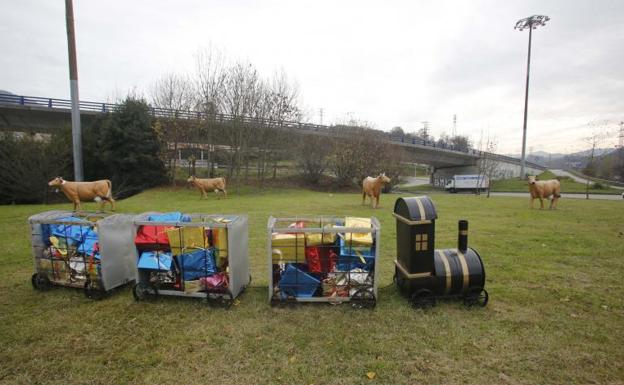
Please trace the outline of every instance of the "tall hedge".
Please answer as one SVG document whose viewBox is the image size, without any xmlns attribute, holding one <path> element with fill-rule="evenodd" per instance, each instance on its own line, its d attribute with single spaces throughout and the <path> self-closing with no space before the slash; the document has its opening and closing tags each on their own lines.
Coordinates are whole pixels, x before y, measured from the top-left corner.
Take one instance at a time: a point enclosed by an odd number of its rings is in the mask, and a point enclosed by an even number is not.
<svg viewBox="0 0 624 385">
<path fill-rule="evenodd" d="M 41 137 L 28 134 L 0 133 L 0 204 L 33 203 L 44 203 L 56 197 L 50 193 L 47 182 L 55 176 L 62 175 L 69 175 L 72 169 L 71 156 L 71 142 L 67 143 L 67 130 L 60 130 L 49 138 Z"/>
</svg>

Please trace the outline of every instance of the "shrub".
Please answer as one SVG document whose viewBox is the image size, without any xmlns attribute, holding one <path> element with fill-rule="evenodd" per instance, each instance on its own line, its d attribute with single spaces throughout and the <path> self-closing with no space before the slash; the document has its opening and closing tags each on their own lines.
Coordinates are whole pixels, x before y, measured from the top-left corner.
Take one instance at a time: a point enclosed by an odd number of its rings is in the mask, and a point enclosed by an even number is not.
<svg viewBox="0 0 624 385">
<path fill-rule="evenodd" d="M 599 182 L 595 182 L 594 184 L 593 182 L 592 188 L 594 189 L 601 190 L 606 188 L 603 184 Z"/>
<path fill-rule="evenodd" d="M 0 134 L 0 204 L 35 203 L 46 202 L 53 198 L 47 185 L 48 181 L 56 176 L 72 174 L 71 135 L 68 129 L 58 131 L 50 137 L 33 136 L 28 134 L 20 135 L 9 133 Z"/>
</svg>

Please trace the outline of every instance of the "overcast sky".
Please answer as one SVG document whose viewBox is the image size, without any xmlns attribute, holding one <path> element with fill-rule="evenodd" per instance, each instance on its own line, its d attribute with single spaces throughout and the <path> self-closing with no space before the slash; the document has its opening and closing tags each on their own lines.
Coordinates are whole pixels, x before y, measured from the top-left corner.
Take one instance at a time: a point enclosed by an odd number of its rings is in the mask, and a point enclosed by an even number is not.
<svg viewBox="0 0 624 385">
<path fill-rule="evenodd" d="M 457 117 L 457 134 L 468 135 L 476 145 L 486 135 L 497 138 L 499 153 L 520 153 L 521 145 L 528 31 L 513 30 L 516 20 L 535 14 L 550 15 L 551 21 L 533 33 L 527 148 L 533 151 L 570 152 L 588 147 L 583 141 L 593 130 L 591 122 L 608 120 L 610 124 L 598 124 L 612 133 L 602 146 L 617 144 L 616 125 L 624 119 L 624 0 L 561 1 L 300 1 L 120 0 L 98 1 L 74 0 L 81 100 L 104 101 L 120 97 L 133 88 L 144 91 L 165 72 L 192 72 L 197 49 L 213 45 L 223 50 L 229 58 L 251 61 L 266 77 L 282 69 L 299 84 L 309 121 L 319 122 L 319 108 L 324 108 L 324 124 L 342 122 L 352 118 L 369 122 L 386 131 L 397 125 L 413 133 L 427 120 L 435 137 L 452 131 L 454 113 Z M 69 98 L 64 2 L 60 0 L 0 0 L 0 88 L 17 94 Z"/>
</svg>

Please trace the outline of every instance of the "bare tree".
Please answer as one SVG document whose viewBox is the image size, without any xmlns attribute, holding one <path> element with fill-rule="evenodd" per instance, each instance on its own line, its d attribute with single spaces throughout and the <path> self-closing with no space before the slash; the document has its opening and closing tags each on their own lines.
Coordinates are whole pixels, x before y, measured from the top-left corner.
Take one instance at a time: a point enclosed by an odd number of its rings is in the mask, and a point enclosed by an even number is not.
<svg viewBox="0 0 624 385">
<path fill-rule="evenodd" d="M 163 76 L 152 85 L 150 94 L 151 98 L 152 107 L 160 109 L 164 109 L 176 111 L 189 111 L 195 106 L 196 102 L 195 93 L 193 89 L 193 84 L 187 76 L 173 73 L 170 73 Z M 181 142 L 188 138 L 189 121 L 181 119 L 176 112 L 161 117 L 165 140 L 167 141 L 167 147 L 173 150 L 173 156 L 170 155 L 169 160 L 171 176 L 171 183 L 175 186 L 175 179 L 179 147 Z"/>
<path fill-rule="evenodd" d="M 207 49 L 199 50 L 196 55 L 195 87 L 197 91 L 197 106 L 198 110 L 205 113 L 205 118 L 198 128 L 198 140 L 203 140 L 209 145 L 208 155 L 209 173 L 210 177 L 214 177 L 214 153 L 215 149 L 213 135 L 214 127 L 216 123 L 217 115 L 222 112 L 221 109 L 224 92 L 226 78 L 225 59 L 222 52 L 211 47 Z"/>
<path fill-rule="evenodd" d="M 229 129 L 225 131 L 224 135 L 229 147 L 229 154 L 228 177 L 236 176 L 238 180 L 243 162 L 248 160 L 251 131 L 250 125 L 246 123 L 245 118 L 255 115 L 260 104 L 262 94 L 260 77 L 257 71 L 251 63 L 243 62 L 238 62 L 233 65 L 228 67 L 224 84 L 224 90 L 223 97 L 221 101 L 221 107 L 224 112 L 234 117 L 232 125 Z"/>
<path fill-rule="evenodd" d="M 604 127 L 607 123 L 603 121 L 604 122 L 590 122 L 589 125 L 593 130 L 591 135 L 583 139 L 590 147 L 590 150 L 587 157 L 587 163 L 583 173 L 586 175 L 586 199 L 589 199 L 590 176 L 594 176 L 595 174 L 594 156 L 596 147 L 600 144 L 606 135 L 604 131 Z"/>
<path fill-rule="evenodd" d="M 259 174 L 261 186 L 263 186 L 265 176 L 269 162 L 273 162 L 273 174 L 275 179 L 278 158 L 278 154 L 283 154 L 287 152 L 283 147 L 286 143 L 280 139 L 283 135 L 282 125 L 288 121 L 299 121 L 302 115 L 299 106 L 299 88 L 295 81 L 291 81 L 283 70 L 275 73 L 271 79 L 267 82 L 263 88 L 264 94 L 262 98 L 260 111 L 262 112 L 262 118 L 268 119 L 273 122 L 271 125 L 264 125 L 258 136 L 258 143 L 261 155 L 258 157 L 259 161 Z M 277 124 L 277 128 L 272 124 Z"/>
<path fill-rule="evenodd" d="M 306 182 L 312 184 L 318 184 L 329 163 L 329 155 L 332 148 L 331 143 L 326 137 L 317 135 L 301 135 L 299 144 L 296 151 L 295 157 L 301 174 Z"/>
<path fill-rule="evenodd" d="M 330 158 L 330 168 L 335 175 L 339 184 L 345 186 L 353 185 L 355 181 L 358 185 L 365 176 L 375 176 L 384 171 L 392 180 L 393 184 L 397 183 L 405 160 L 405 153 L 386 141 L 388 133 L 361 126 L 339 126 L 333 128 L 342 139 L 335 140 Z"/>
<path fill-rule="evenodd" d="M 496 177 L 500 164 L 495 157 L 495 153 L 497 148 L 497 139 L 488 137 L 483 148 L 480 148 L 482 156 L 478 163 L 479 172 L 479 176 L 477 190 L 478 192 L 482 188 L 482 184 L 487 177 L 488 181 L 487 192 L 487 197 L 490 198 L 492 179 Z"/>
</svg>

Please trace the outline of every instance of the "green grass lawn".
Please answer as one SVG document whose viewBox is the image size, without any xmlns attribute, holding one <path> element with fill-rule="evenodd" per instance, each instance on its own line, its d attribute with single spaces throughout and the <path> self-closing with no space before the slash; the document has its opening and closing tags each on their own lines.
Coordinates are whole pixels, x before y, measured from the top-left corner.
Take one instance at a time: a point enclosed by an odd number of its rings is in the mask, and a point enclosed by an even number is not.
<svg viewBox="0 0 624 385">
<path fill-rule="evenodd" d="M 240 303 L 229 310 L 208 307 L 200 301 L 178 298 L 162 298 L 155 302 L 135 303 L 128 287 L 116 291 L 110 298 L 97 302 L 87 300 L 80 291 L 65 289 L 37 292 L 31 288 L 32 261 L 27 216 L 44 210 L 71 207 L 67 205 L 0 206 L 0 384 L 421 384 L 623 384 L 624 378 L 624 290 L 621 283 L 624 272 L 624 201 L 560 200 L 559 210 L 528 210 L 527 199 L 443 194 L 432 196 L 438 208 L 437 248 L 456 247 L 458 219 L 470 220 L 469 245 L 479 251 L 485 264 L 490 302 L 486 308 L 466 309 L 458 302 L 444 302 L 427 312 L 413 310 L 391 284 L 395 254 L 395 222 L 391 214 L 396 195 L 383 195 L 378 211 L 360 205 L 360 194 L 333 194 L 294 190 L 256 192 L 244 189 L 224 200 L 200 200 L 197 191 L 155 189 L 117 203 L 121 212 L 180 210 L 190 212 L 249 214 L 250 262 L 254 285 L 240 299 Z M 278 216 L 307 214 L 377 216 L 383 225 L 379 269 L 380 288 L 378 306 L 373 310 L 356 310 L 347 305 L 300 306 L 293 308 L 272 308 L 267 304 L 266 223 L 269 213 Z M 377 373 L 371 381 L 365 373 Z"/>
<path fill-rule="evenodd" d="M 502 192 L 528 192 L 527 180 L 521 180 L 517 178 L 509 179 L 492 181 L 491 191 Z M 568 177 L 560 177 L 561 189 L 561 193 L 586 193 L 586 185 L 582 183 L 579 183 Z M 614 189 L 605 185 L 603 188 L 595 188 L 593 183 L 590 183 L 589 194 L 621 194 L 623 190 Z M 545 171 L 537 177 L 540 180 L 555 179 L 555 175 L 549 171 Z"/>
</svg>

